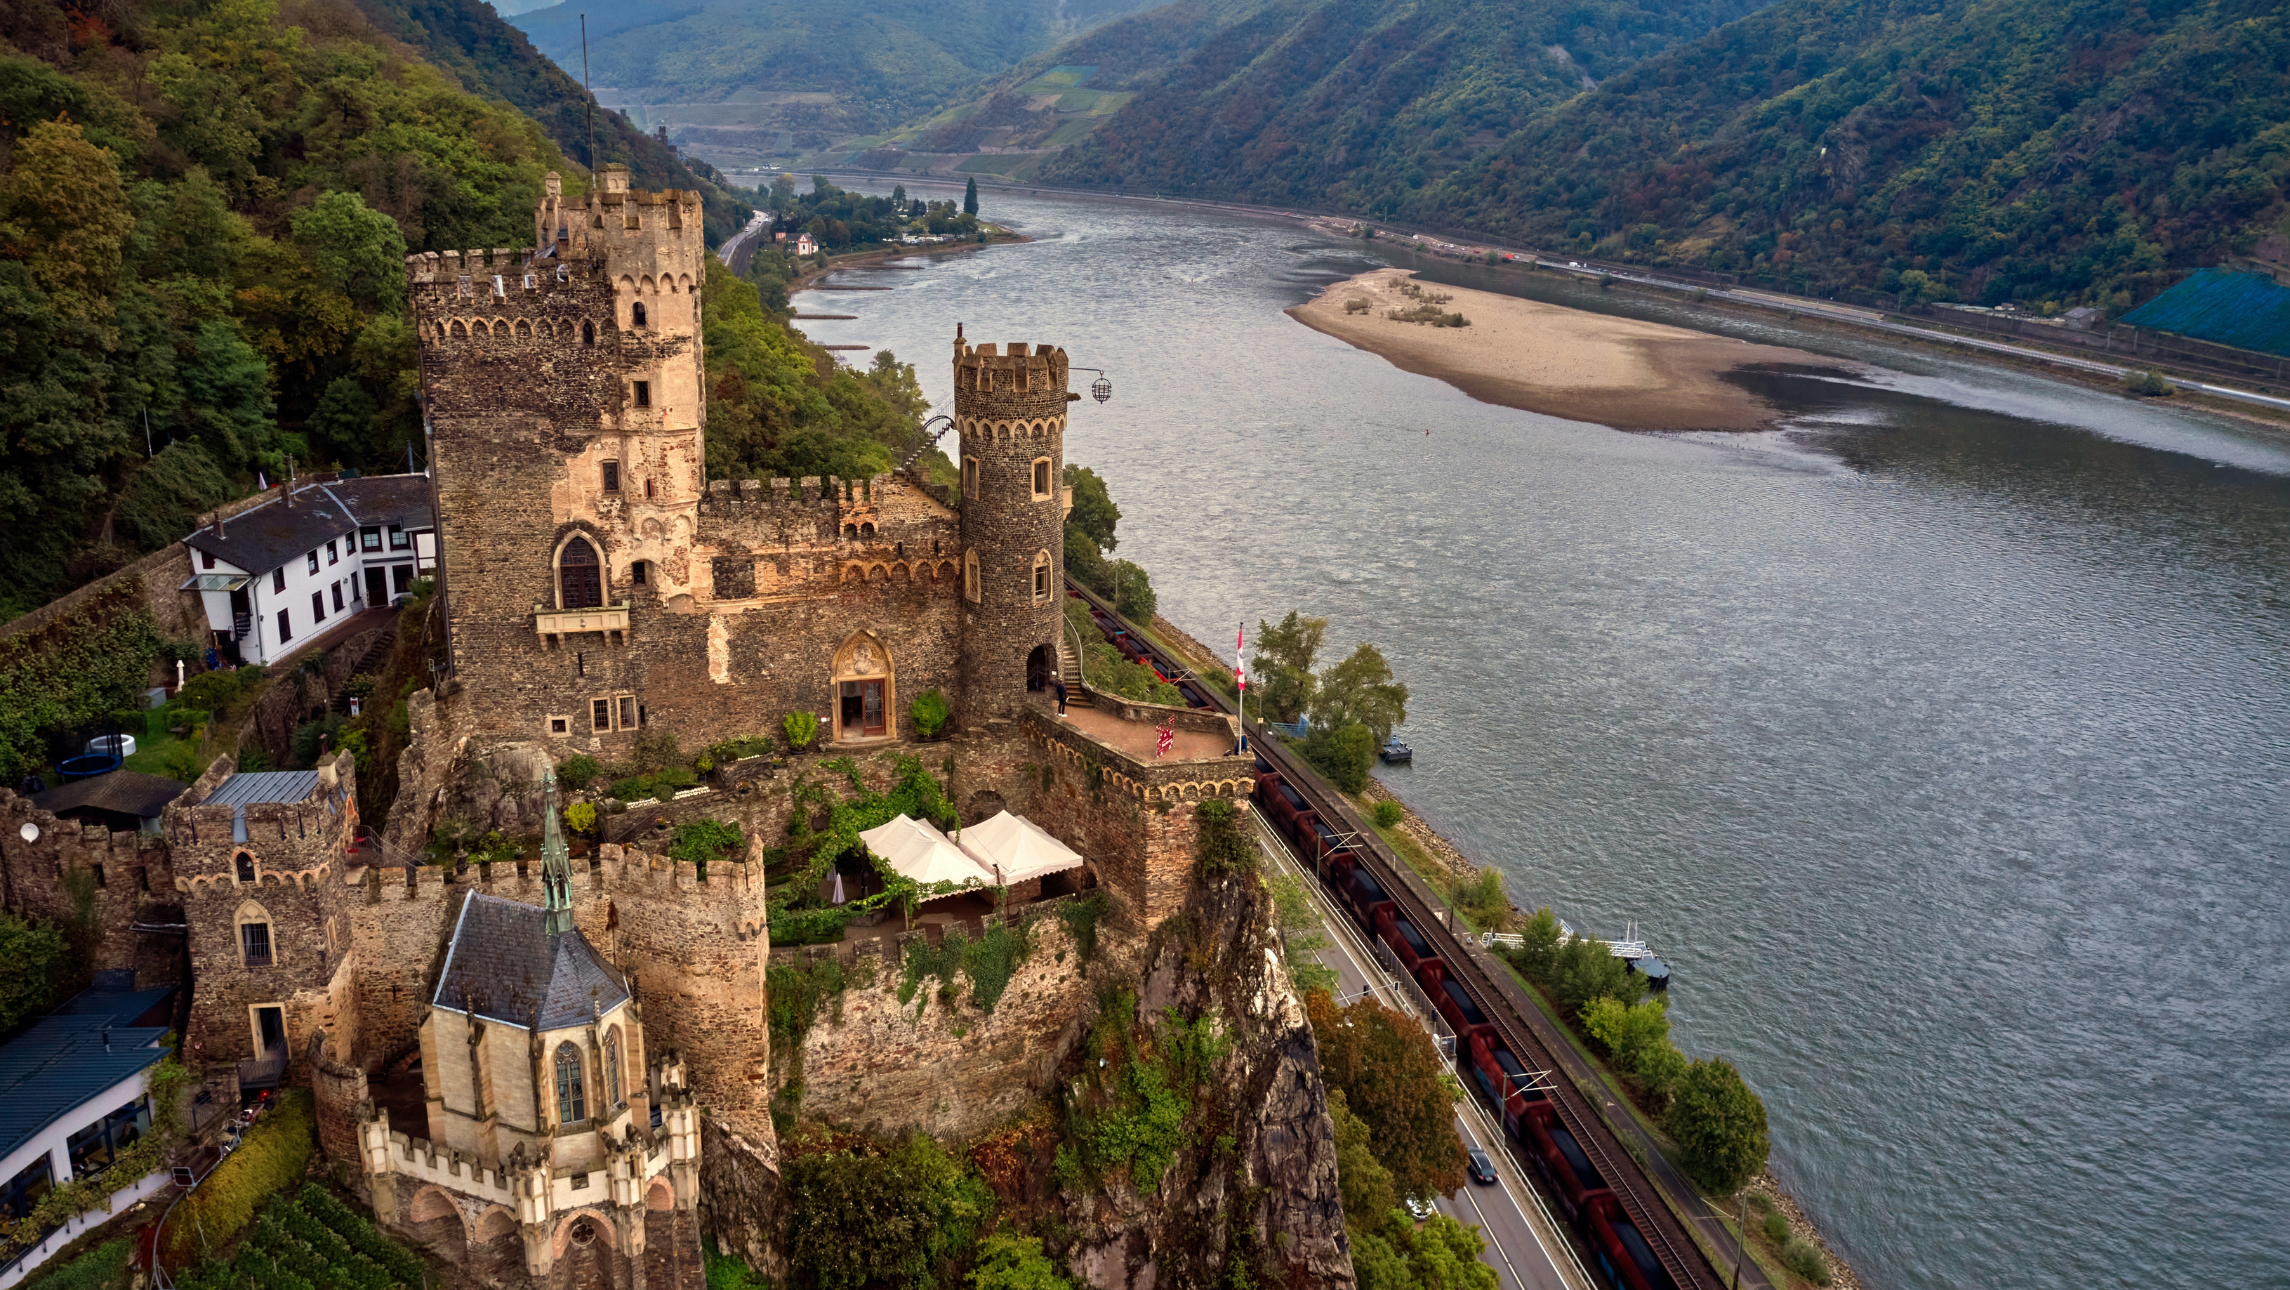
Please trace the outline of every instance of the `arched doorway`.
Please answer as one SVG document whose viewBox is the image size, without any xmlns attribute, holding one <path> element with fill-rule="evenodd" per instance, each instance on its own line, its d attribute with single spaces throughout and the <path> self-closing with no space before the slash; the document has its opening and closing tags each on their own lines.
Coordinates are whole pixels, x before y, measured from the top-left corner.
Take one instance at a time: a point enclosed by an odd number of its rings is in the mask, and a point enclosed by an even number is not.
<svg viewBox="0 0 2290 1290">
<path fill-rule="evenodd" d="M 1038 645 L 1029 653 L 1026 663 L 1026 687 L 1029 692 L 1045 692 L 1050 686 L 1052 667 L 1048 646 Z"/>
<path fill-rule="evenodd" d="M 879 639 L 866 632 L 855 633 L 838 649 L 834 662 L 834 682 L 836 701 L 834 736 L 838 741 L 890 737 L 896 727 L 895 680 L 890 654 Z"/>
</svg>

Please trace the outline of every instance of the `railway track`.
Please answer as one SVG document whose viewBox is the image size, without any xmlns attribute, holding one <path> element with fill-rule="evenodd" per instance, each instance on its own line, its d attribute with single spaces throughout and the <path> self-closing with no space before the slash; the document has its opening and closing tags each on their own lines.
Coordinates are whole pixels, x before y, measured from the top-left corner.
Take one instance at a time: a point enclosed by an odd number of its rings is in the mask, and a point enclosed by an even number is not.
<svg viewBox="0 0 2290 1290">
<path fill-rule="evenodd" d="M 1624 1150 L 1618 1135 L 1577 1086 L 1581 1062 L 1560 1062 L 1557 1050 L 1567 1044 L 1563 1036 L 1546 1037 L 1527 1015 L 1533 1004 L 1523 1004 L 1498 987 L 1497 971 L 1485 961 L 1486 952 L 1471 938 L 1456 935 L 1418 877 L 1329 783 L 1276 740 L 1260 740 L 1252 730 L 1250 737 L 1255 754 L 1273 766 L 1335 832 L 1350 835 L 1346 845 L 1372 867 L 1374 875 L 1440 957 L 1458 968 L 1457 979 L 1517 1058 L 1540 1070 L 1569 1076 L 1551 1080 L 1549 1099 L 1681 1290 L 1724 1290 L 1727 1280 L 1715 1269 L 1637 1159 Z M 1192 669 L 1139 633 L 1135 638 L 1164 676 L 1190 675 Z M 1186 689 L 1216 709 L 1233 715 L 1234 705 L 1215 687 L 1196 680 Z M 1123 621 L 1104 598 L 1068 579 L 1067 588 L 1117 621 Z M 1332 902 L 1357 922 L 1346 901 Z M 1371 944 L 1376 936 L 1372 927 L 1362 929 Z M 1504 1108 L 1494 1108 L 1499 1125 Z"/>
</svg>

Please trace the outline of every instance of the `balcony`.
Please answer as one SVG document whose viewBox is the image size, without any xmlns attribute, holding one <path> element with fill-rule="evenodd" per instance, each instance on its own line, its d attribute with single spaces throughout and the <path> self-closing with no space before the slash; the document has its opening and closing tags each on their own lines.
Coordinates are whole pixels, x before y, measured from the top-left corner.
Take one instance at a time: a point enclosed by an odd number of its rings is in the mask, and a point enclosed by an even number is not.
<svg viewBox="0 0 2290 1290">
<path fill-rule="evenodd" d="M 574 609 L 552 610 L 536 604 L 534 611 L 537 633 L 554 646 L 566 635 L 595 632 L 619 634 L 621 643 L 625 644 L 630 622 L 631 601 L 624 600 L 618 604 Z"/>
</svg>

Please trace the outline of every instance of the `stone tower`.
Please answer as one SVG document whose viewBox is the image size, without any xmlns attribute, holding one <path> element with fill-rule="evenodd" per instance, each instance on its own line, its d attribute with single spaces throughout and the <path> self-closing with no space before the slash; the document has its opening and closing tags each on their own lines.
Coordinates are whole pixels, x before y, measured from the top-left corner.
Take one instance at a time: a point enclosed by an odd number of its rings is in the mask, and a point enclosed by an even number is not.
<svg viewBox="0 0 2290 1290">
<path fill-rule="evenodd" d="M 962 633 L 963 712 L 973 720 L 1007 715 L 1046 690 L 1055 670 L 1062 621 L 1063 434 L 1069 401 L 1067 356 L 1061 348 L 1023 343 L 968 345 L 958 325 L 955 347 L 955 418 L 961 453 Z"/>
</svg>

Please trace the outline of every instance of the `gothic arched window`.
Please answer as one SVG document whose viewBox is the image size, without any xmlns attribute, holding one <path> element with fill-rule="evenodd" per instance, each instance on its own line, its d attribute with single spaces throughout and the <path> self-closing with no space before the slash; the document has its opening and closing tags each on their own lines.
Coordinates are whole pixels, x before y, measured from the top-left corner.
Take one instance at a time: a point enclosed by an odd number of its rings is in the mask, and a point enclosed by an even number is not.
<svg viewBox="0 0 2290 1290">
<path fill-rule="evenodd" d="M 586 1103 L 581 1052 L 575 1044 L 567 1042 L 560 1045 L 556 1053 L 554 1066 L 560 1124 L 577 1124 L 587 1119 Z"/>
<path fill-rule="evenodd" d="M 581 331 L 583 345 L 593 345 L 595 341 L 595 329 L 592 321 L 583 321 Z"/>
<path fill-rule="evenodd" d="M 252 883 L 256 881 L 256 873 L 253 859 L 249 853 L 241 851 L 233 858 L 237 880 L 242 883 Z"/>
<path fill-rule="evenodd" d="M 621 1075 L 620 1030 L 616 1027 L 606 1034 L 604 1041 L 604 1097 L 612 1109 L 625 1105 L 625 1100 Z"/>
<path fill-rule="evenodd" d="M 601 567 L 596 550 L 585 538 L 575 537 L 562 549 L 559 560 L 559 577 L 562 609 L 595 607 L 603 605 Z"/>
</svg>

